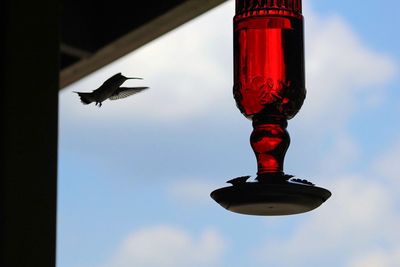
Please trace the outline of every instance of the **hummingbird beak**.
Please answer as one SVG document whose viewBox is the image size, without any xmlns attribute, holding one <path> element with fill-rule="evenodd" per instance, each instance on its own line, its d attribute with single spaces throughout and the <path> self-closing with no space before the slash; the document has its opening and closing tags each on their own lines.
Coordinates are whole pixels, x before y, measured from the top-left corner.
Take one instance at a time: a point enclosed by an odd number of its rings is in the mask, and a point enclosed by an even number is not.
<svg viewBox="0 0 400 267">
<path fill-rule="evenodd" d="M 125 78 L 126 80 L 131 79 L 141 79 L 143 78 L 135 77 L 127 77 Z"/>
</svg>

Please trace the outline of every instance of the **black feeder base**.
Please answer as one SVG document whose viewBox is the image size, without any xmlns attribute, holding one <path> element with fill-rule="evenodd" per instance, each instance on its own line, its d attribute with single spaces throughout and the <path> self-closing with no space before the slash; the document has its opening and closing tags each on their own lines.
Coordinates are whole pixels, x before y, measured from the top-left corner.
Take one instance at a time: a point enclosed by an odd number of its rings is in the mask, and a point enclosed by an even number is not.
<svg viewBox="0 0 400 267">
<path fill-rule="evenodd" d="M 249 176 L 244 176 L 228 181 L 232 186 L 221 188 L 216 190 L 211 193 L 211 197 L 224 208 L 230 211 L 242 214 L 267 216 L 288 215 L 303 213 L 310 211 L 318 207 L 331 196 L 331 192 L 323 188 L 317 187 L 305 180 L 294 179 L 293 182 L 289 181 L 278 183 L 246 182 Z"/>
</svg>

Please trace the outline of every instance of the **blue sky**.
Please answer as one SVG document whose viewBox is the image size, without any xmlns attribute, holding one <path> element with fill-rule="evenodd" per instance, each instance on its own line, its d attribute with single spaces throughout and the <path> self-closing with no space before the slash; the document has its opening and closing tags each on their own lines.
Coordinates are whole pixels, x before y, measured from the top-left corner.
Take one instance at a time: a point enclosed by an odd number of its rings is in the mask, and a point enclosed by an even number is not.
<svg viewBox="0 0 400 267">
<path fill-rule="evenodd" d="M 400 235 L 397 227 L 400 222 L 400 126 L 397 118 L 400 111 L 399 75 L 400 41 L 398 34 L 399 16 L 395 13 L 400 7 L 397 0 L 384 1 L 384 9 L 378 9 L 378 1 L 345 1 L 309 0 L 304 2 L 306 46 L 307 98 L 299 114 L 289 122 L 291 145 L 286 156 L 285 171 L 331 190 L 334 195 L 318 209 L 305 214 L 282 217 L 255 217 L 229 213 L 208 197 L 211 191 L 225 185 L 225 181 L 241 175 L 256 175 L 256 162 L 248 142 L 252 124 L 237 111 L 232 95 L 232 32 L 233 2 L 229 1 L 218 7 L 66 88 L 60 93 L 58 230 L 57 267 L 88 267 L 239 266 L 272 266 L 393 267 L 400 262 Z M 150 86 L 149 90 L 125 99 L 104 102 L 101 108 L 82 105 L 74 91 L 93 91 L 106 79 L 117 72 L 145 79 L 126 81 L 127 86 Z"/>
</svg>

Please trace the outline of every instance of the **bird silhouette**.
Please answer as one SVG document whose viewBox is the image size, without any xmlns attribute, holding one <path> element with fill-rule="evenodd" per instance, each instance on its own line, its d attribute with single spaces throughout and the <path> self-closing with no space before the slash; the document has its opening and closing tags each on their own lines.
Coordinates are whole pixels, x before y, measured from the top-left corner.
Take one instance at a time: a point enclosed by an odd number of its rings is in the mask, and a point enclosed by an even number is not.
<svg viewBox="0 0 400 267">
<path fill-rule="evenodd" d="M 100 87 L 95 90 L 91 92 L 74 92 L 78 94 L 82 103 L 86 105 L 95 102 L 95 105 L 100 107 L 102 106 L 102 102 L 106 100 L 106 99 L 115 100 L 127 97 L 142 91 L 149 88 L 147 87 L 120 87 L 126 80 L 131 79 L 141 79 L 143 78 L 131 77 L 126 77 L 121 74 L 122 73 L 118 73 L 106 80 Z"/>
</svg>

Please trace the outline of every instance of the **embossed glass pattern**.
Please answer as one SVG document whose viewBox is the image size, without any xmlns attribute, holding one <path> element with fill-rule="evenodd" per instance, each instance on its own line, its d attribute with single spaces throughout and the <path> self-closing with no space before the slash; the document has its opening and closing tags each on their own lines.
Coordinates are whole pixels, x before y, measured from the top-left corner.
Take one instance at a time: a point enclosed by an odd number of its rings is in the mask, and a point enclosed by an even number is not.
<svg viewBox="0 0 400 267">
<path fill-rule="evenodd" d="M 258 180 L 269 181 L 277 177 L 284 178 L 283 171 L 284 156 L 290 143 L 290 137 L 286 130 L 288 120 L 294 117 L 300 109 L 304 101 L 306 93 L 305 84 L 304 55 L 303 26 L 303 18 L 301 14 L 301 1 L 297 0 L 236 0 L 236 14 L 234 18 L 234 80 L 233 93 L 237 106 L 243 115 L 252 120 L 254 129 L 251 136 L 250 141 L 256 157 L 258 166 Z"/>
<path fill-rule="evenodd" d="M 305 87 L 304 68 L 303 23 L 301 16 L 261 15 L 250 13 L 246 15 L 235 16 L 234 22 L 234 95 L 238 108 L 247 118 L 261 113 L 278 115 L 290 120 L 299 111 L 303 103 L 306 91 Z"/>
</svg>

